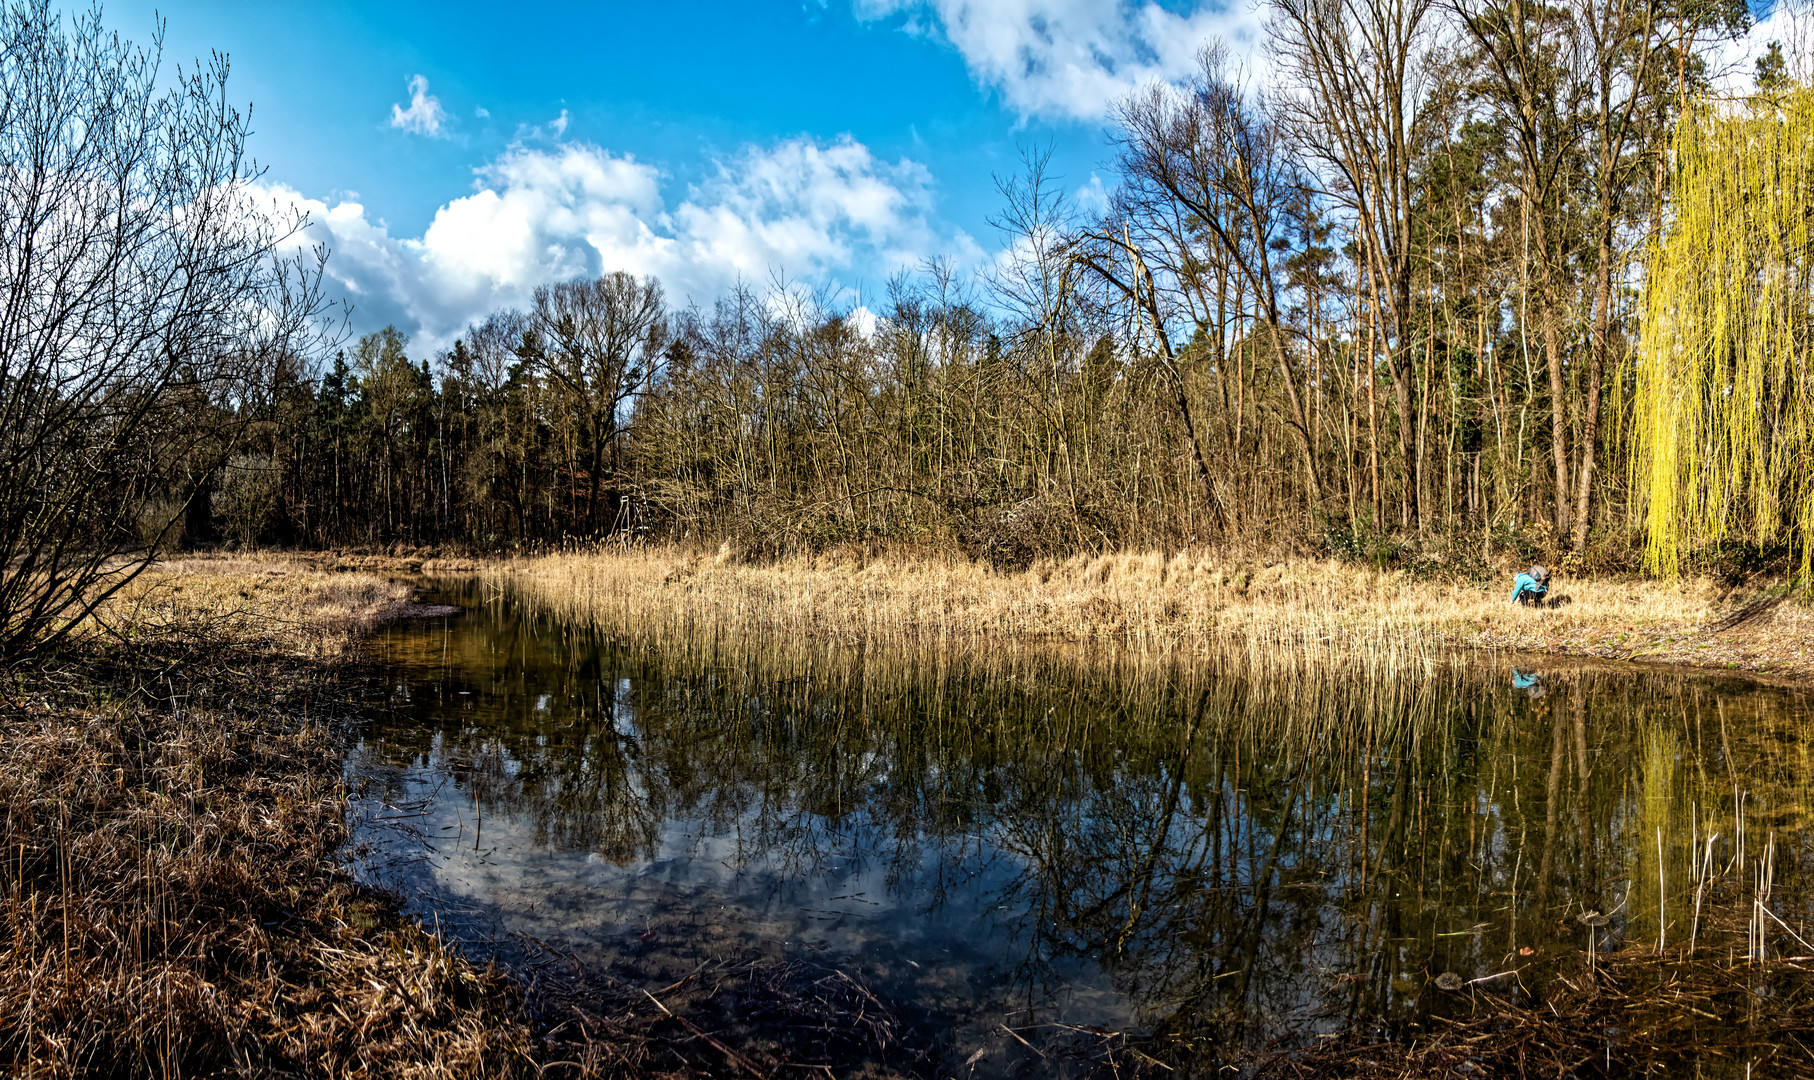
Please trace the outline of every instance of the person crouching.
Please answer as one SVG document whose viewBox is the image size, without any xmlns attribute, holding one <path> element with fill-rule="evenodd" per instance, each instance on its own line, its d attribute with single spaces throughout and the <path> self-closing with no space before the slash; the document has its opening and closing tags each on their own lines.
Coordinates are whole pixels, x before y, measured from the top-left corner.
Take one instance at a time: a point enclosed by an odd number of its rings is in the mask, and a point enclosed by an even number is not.
<svg viewBox="0 0 1814 1080">
<path fill-rule="evenodd" d="M 1528 606 L 1541 605 L 1547 596 L 1549 583 L 1549 573 L 1542 565 L 1536 565 L 1516 576 L 1512 602 Z"/>
</svg>

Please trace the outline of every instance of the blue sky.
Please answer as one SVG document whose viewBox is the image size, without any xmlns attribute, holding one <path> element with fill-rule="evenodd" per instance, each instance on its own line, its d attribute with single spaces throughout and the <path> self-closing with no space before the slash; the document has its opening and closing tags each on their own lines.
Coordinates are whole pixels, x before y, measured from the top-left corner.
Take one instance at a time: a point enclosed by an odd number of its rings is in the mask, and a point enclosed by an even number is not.
<svg viewBox="0 0 1814 1080">
<path fill-rule="evenodd" d="M 1249 0 L 804 0 L 753 0 L 747 3 L 299 3 L 172 0 L 108 5 L 104 20 L 133 40 L 148 39 L 155 14 L 167 20 L 166 63 L 185 62 L 217 48 L 232 57 L 231 96 L 254 107 L 253 152 L 264 166 L 271 199 L 312 213 L 312 238 L 331 246 L 330 275 L 353 304 L 355 331 L 395 323 L 432 352 L 493 308 L 523 303 L 535 284 L 617 268 L 660 276 L 675 303 L 707 302 L 738 278 L 763 285 L 774 273 L 877 303 L 891 273 L 936 255 L 976 271 L 1001 245 L 987 221 L 999 203 L 994 177 L 1016 172 L 1021 148 L 1050 144 L 1065 184 L 1089 201 L 1111 155 L 1103 116 L 1114 98 L 1149 80 L 1179 78 L 1211 35 L 1228 37 L 1244 53 L 1257 38 L 1262 17 Z"/>
</svg>

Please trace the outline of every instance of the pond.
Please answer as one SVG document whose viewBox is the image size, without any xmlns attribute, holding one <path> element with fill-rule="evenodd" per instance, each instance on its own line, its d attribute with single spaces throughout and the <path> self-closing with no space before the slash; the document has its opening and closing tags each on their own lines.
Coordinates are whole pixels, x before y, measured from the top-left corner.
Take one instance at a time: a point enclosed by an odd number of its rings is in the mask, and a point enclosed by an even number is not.
<svg viewBox="0 0 1814 1080">
<path fill-rule="evenodd" d="M 831 985 L 890 1019 L 894 1050 L 846 1032 L 870 1069 L 985 1076 L 1079 1072 L 1077 1048 L 1119 1033 L 1195 1045 L 1199 1063 L 1252 1062 L 1331 1038 L 1407 1039 L 1470 1007 L 1474 987 L 1528 998 L 1596 952 L 1687 941 L 1730 957 L 1750 939 L 1702 924 L 1693 910 L 1698 881 L 1770 858 L 1771 956 L 1809 921 L 1811 851 L 1805 821 L 1814 733 L 1803 692 L 1732 678 L 1489 655 L 1309 663 L 1244 655 L 1171 659 L 1115 650 L 981 643 L 891 651 L 834 643 L 642 637 L 560 622 L 475 582 L 436 582 L 428 599 L 461 606 L 461 616 L 394 624 L 371 644 L 384 684 L 370 702 L 350 767 L 359 784 L 360 870 L 468 950 L 540 978 L 575 977 L 658 994 L 707 973 L 767 971 L 771 996 Z M 764 1015 L 752 1005 L 744 1022 L 760 1037 Z"/>
</svg>

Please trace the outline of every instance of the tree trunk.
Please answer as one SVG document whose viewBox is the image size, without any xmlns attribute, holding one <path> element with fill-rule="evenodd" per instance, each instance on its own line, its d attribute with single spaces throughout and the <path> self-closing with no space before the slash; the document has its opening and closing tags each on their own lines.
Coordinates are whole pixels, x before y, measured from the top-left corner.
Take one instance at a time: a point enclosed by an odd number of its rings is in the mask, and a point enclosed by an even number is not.
<svg viewBox="0 0 1814 1080">
<path fill-rule="evenodd" d="M 1400 527 L 1405 529 L 1420 528 L 1422 518 L 1416 481 L 1416 451 L 1415 447 L 1416 415 L 1413 402 L 1412 388 L 1414 380 L 1410 350 L 1407 345 L 1410 299 L 1410 283 L 1408 272 L 1399 272 L 1394 286 L 1393 337 L 1389 353 L 1394 375 L 1395 404 L 1399 419 L 1402 479 L 1400 507 Z"/>
<path fill-rule="evenodd" d="M 1295 375 L 1290 369 L 1288 356 L 1285 347 L 1285 338 L 1276 308 L 1268 307 L 1268 326 L 1279 369 L 1283 378 L 1290 413 L 1288 425 L 1293 429 L 1303 455 L 1313 503 L 1320 508 L 1322 501 L 1322 490 L 1316 468 L 1316 464 Z"/>
<path fill-rule="evenodd" d="M 1552 449 L 1555 481 L 1554 506 L 1556 536 L 1559 540 L 1566 532 L 1568 525 L 1568 498 L 1569 476 L 1566 443 L 1566 400 L 1561 355 L 1557 332 L 1555 308 L 1547 266 L 1540 276 L 1539 309 L 1551 391 Z"/>
<path fill-rule="evenodd" d="M 1369 298 L 1366 357 L 1367 367 L 1367 394 L 1370 478 L 1372 503 L 1373 529 L 1379 529 L 1383 523 L 1383 492 L 1381 487 L 1378 428 L 1378 412 L 1376 394 L 1378 315 L 1375 298 Z"/>
<path fill-rule="evenodd" d="M 1547 222 L 1539 205 L 1536 213 L 1529 215 L 1535 236 L 1537 252 L 1537 271 L 1536 275 L 1538 314 L 1551 392 L 1551 435 L 1554 482 L 1554 517 L 1555 535 L 1558 541 L 1567 534 L 1569 518 L 1569 474 L 1566 439 L 1566 390 L 1557 322 L 1558 318 L 1555 282 Z"/>
<path fill-rule="evenodd" d="M 1609 341 L 1611 311 L 1610 292 L 1611 237 L 1613 222 L 1610 211 L 1603 211 L 1600 224 L 1595 277 L 1593 322 L 1585 400 L 1584 423 L 1581 439 L 1581 460 L 1572 548 L 1577 552 L 1584 549 L 1591 520 L 1592 496 L 1602 386 Z"/>
</svg>

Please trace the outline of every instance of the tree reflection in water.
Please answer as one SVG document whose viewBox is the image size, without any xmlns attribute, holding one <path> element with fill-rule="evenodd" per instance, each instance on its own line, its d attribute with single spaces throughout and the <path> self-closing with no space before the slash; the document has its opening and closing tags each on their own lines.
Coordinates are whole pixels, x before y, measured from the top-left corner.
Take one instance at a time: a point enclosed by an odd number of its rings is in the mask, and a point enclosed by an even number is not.
<svg viewBox="0 0 1814 1080">
<path fill-rule="evenodd" d="M 612 965 L 632 954 L 621 943 L 669 927 L 665 947 L 693 954 L 812 945 L 939 1018 L 959 1049 L 1004 1021 L 1038 1042 L 1038 1023 L 1107 1024 L 1249 1050 L 1355 1028 L 1403 1034 L 1465 999 L 1433 985 L 1438 972 L 1536 989 L 1584 945 L 1576 914 L 1610 911 L 1613 941 L 1656 938 L 1659 828 L 1673 922 L 1689 889 L 1689 846 L 1733 821 L 1734 784 L 1744 796 L 1751 834 L 1776 833 L 1778 914 L 1807 913 L 1807 712 L 1800 694 L 1741 681 L 1585 667 L 1549 667 L 1538 686 L 1489 656 L 1371 668 L 1229 657 L 1183 660 L 1055 647 L 943 647 L 903 653 L 775 641 L 633 640 L 456 595 L 474 606 L 464 617 L 392 629 L 378 643 L 394 689 L 375 708 L 356 762 L 374 804 L 430 799 L 423 832 L 461 838 L 397 883 L 458 932 L 465 909 Z"/>
</svg>

